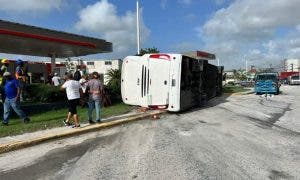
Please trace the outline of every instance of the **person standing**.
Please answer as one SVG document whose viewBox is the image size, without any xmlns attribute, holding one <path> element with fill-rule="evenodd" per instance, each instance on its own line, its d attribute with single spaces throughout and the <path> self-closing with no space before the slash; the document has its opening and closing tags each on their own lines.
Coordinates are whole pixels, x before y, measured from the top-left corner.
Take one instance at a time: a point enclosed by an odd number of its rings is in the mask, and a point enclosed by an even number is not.
<svg viewBox="0 0 300 180">
<path fill-rule="evenodd" d="M 88 101 L 87 85 L 88 79 L 88 75 L 84 74 L 79 81 L 79 82 L 81 86 L 82 92 L 83 90 L 83 95 L 81 99 L 81 102 L 80 103 L 82 107 L 86 106 L 86 105 Z"/>
<path fill-rule="evenodd" d="M 101 122 L 100 111 L 100 97 L 101 93 L 103 90 L 103 86 L 100 80 L 99 79 L 99 75 L 97 72 L 93 72 L 92 75 L 92 79 L 88 81 L 87 86 L 87 87 L 89 91 L 88 110 L 88 119 L 90 124 L 96 123 L 93 120 L 92 116 L 94 108 L 96 111 L 96 122 L 99 123 Z"/>
<path fill-rule="evenodd" d="M 26 82 L 26 77 L 24 68 L 24 64 L 23 60 L 19 59 L 16 61 L 17 66 L 15 71 L 15 75 L 16 79 L 20 81 L 21 82 Z"/>
<path fill-rule="evenodd" d="M 3 105 L 4 107 L 3 120 L 2 124 L 7 126 L 9 121 L 9 117 L 11 109 L 12 107 L 19 117 L 23 119 L 24 123 L 29 123 L 30 121 L 29 117 L 20 109 L 20 87 L 19 80 L 16 79 L 12 77 L 11 73 L 7 72 L 5 72 L 3 76 L 4 76 L 6 80 L 4 88 L 5 90 L 6 97 Z"/>
<path fill-rule="evenodd" d="M 25 90 L 26 82 L 26 74 L 24 68 L 24 64 L 23 60 L 19 59 L 18 58 L 16 62 L 17 66 L 15 72 L 15 77 L 18 81 L 19 79 L 20 87 L 20 99 L 22 103 L 23 100 L 23 91 Z"/>
<path fill-rule="evenodd" d="M 84 74 L 85 75 L 82 75 L 81 79 L 79 81 L 80 84 L 83 92 L 85 94 L 86 93 L 88 78 L 88 76 Z"/>
<path fill-rule="evenodd" d="M 52 78 L 52 82 L 54 86 L 59 86 L 61 81 L 61 79 L 58 75 L 58 73 L 54 73 L 54 77 Z"/>
<path fill-rule="evenodd" d="M 74 80 L 73 77 L 74 76 L 70 73 L 65 76 L 66 82 L 62 85 L 61 89 L 65 89 L 66 91 L 67 96 L 68 100 L 68 109 L 69 111 L 66 120 L 63 120 L 63 121 L 66 126 L 70 126 L 72 125 L 70 122 L 71 117 L 73 117 L 73 119 L 75 123 L 76 124 L 71 127 L 74 128 L 80 127 L 79 121 L 79 117 L 77 114 L 77 107 L 79 104 L 80 96 L 82 93 L 81 87 L 79 82 Z"/>
<path fill-rule="evenodd" d="M 54 73 L 50 73 L 49 75 L 48 73 L 46 84 L 47 84 L 51 85 L 52 83 L 52 78 L 54 77 L 53 74 Z"/>
<path fill-rule="evenodd" d="M 1 71 L 1 75 L 2 75 L 6 72 L 8 71 L 9 61 L 6 59 L 2 59 L 1 61 L 2 65 L 0 71 Z"/>
<path fill-rule="evenodd" d="M 75 73 L 74 74 L 74 80 L 79 81 L 81 78 L 81 74 L 79 70 L 80 69 L 76 69 Z"/>
<path fill-rule="evenodd" d="M 0 91 L 2 103 L 4 103 L 5 99 L 4 84 L 5 86 L 5 79 L 3 75 L 6 72 L 8 72 L 9 61 L 6 59 L 2 59 L 1 61 L 2 65 L 0 71 Z"/>
</svg>

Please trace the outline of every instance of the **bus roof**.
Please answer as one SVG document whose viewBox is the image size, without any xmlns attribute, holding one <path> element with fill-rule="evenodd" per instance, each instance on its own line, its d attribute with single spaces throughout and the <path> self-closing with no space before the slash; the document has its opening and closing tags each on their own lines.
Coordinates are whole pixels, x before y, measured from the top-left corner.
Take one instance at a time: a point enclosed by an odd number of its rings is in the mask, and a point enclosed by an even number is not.
<svg viewBox="0 0 300 180">
<path fill-rule="evenodd" d="M 255 77 L 256 76 L 262 76 L 267 75 L 271 75 L 279 77 L 279 74 L 275 72 L 267 72 L 269 73 L 264 72 L 262 73 L 256 73 Z"/>
</svg>

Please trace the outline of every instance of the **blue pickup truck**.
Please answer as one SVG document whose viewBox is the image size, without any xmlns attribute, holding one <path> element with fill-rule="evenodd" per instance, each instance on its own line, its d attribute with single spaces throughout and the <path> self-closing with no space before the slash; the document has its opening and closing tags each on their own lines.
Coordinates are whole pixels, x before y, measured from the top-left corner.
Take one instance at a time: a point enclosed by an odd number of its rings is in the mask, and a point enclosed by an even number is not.
<svg viewBox="0 0 300 180">
<path fill-rule="evenodd" d="M 279 80 L 278 73 L 258 73 L 260 74 L 256 74 L 255 83 L 255 93 L 258 94 L 266 94 L 264 93 L 271 94 L 279 94 L 280 83 Z"/>
</svg>

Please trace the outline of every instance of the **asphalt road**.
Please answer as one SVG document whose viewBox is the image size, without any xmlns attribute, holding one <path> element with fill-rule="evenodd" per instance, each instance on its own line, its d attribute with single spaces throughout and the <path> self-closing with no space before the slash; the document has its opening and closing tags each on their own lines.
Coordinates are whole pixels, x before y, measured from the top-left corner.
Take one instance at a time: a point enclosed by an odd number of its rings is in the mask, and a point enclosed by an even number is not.
<svg viewBox="0 0 300 180">
<path fill-rule="evenodd" d="M 206 107 L 188 112 L 177 114 L 164 115 L 160 120 L 145 120 L 126 125 L 53 142 L 14 152 L 0 155 L 0 179 L 86 179 L 197 179 L 300 179 L 300 86 L 287 86 L 282 88 L 282 93 L 277 96 L 267 98 L 254 95 L 233 96 L 217 98 L 209 102 Z"/>
</svg>

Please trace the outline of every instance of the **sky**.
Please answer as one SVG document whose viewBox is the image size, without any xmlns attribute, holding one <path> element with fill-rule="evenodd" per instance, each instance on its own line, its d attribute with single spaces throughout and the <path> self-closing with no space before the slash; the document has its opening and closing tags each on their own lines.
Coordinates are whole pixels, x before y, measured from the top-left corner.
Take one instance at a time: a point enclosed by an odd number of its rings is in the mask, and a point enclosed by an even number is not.
<svg viewBox="0 0 300 180">
<path fill-rule="evenodd" d="M 286 58 L 300 58 L 300 0 L 181 0 L 139 0 L 141 11 L 141 48 L 155 47 L 165 53 L 178 53 L 196 50 L 201 50 L 213 53 L 219 58 L 220 64 L 225 66 L 225 69 L 234 69 L 245 68 L 246 60 L 249 66 L 253 65 L 257 67 L 281 67 L 282 60 Z M 84 59 L 94 59 L 98 58 L 117 59 L 136 54 L 137 49 L 136 40 L 136 0 L 0 0 L 0 19 L 73 33 L 100 38 L 113 43 L 113 53 L 104 54 L 82 57 Z M 1 57 L 17 58 L 21 55 L 14 55 L 0 54 Z"/>
</svg>

